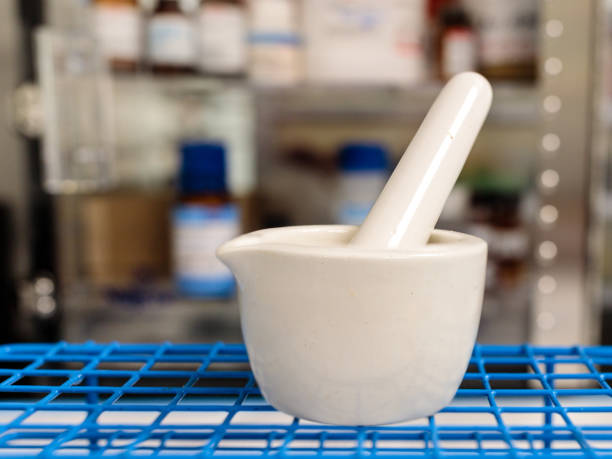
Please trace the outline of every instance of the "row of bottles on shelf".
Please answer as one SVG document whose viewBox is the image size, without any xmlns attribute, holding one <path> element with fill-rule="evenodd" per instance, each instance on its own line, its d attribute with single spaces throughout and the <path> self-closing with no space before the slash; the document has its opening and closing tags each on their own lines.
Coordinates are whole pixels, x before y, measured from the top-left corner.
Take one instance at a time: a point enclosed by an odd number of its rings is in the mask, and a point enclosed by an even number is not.
<svg viewBox="0 0 612 459">
<path fill-rule="evenodd" d="M 363 0 L 359 2 L 344 0 L 91 0 L 97 40 L 103 53 L 115 70 L 130 71 L 145 69 L 165 73 L 202 73 L 214 75 L 247 75 L 258 85 L 290 85 L 305 81 L 319 83 L 416 84 L 436 75 L 445 78 L 460 71 L 479 70 L 490 78 L 531 79 L 535 73 L 537 25 L 537 0 Z"/>
<path fill-rule="evenodd" d="M 210 140 L 190 141 L 180 145 L 181 164 L 177 176 L 177 193 L 139 191 L 92 195 L 84 198 L 82 207 L 84 266 L 87 277 L 109 294 L 111 299 L 132 302 L 161 300 L 152 286 L 173 277 L 177 293 L 183 296 L 208 299 L 226 299 L 233 296 L 235 288 L 233 276 L 215 256 L 216 247 L 241 233 L 262 226 L 303 223 L 295 218 L 295 205 L 285 214 L 272 219 L 264 201 L 256 213 L 261 217 L 253 221 L 253 200 L 233 197 L 226 186 L 226 145 Z M 489 244 L 489 263 L 484 317 L 497 320 L 500 314 L 511 312 L 515 314 L 526 313 L 528 300 L 527 270 L 529 262 L 528 211 L 525 207 L 524 188 L 515 184 L 503 185 L 504 179 L 486 177 L 468 180 L 457 186 L 451 195 L 438 227 L 467 231 L 484 238 Z M 306 223 L 361 224 L 387 179 L 392 168 L 389 150 L 380 142 L 359 140 L 345 143 L 339 147 L 328 168 L 334 175 L 335 189 L 319 207 L 330 207 L 329 221 L 310 221 Z M 289 196 L 294 204 L 301 202 L 297 188 Z"/>
<path fill-rule="evenodd" d="M 84 266 L 86 277 L 105 292 L 111 300 L 125 302 L 160 301 L 174 298 L 165 288 L 159 290 L 154 287 L 170 277 L 174 278 L 177 292 L 189 297 L 224 299 L 233 296 L 234 280 L 230 272 L 215 256 L 216 247 L 247 229 L 249 212 L 246 207 L 248 200 L 232 197 L 227 185 L 226 146 L 221 142 L 205 140 L 199 141 L 189 140 L 180 145 L 180 165 L 176 182 L 176 193 L 165 190 L 121 190 L 105 194 L 95 194 L 83 198 L 80 214 L 84 252 Z"/>
<path fill-rule="evenodd" d="M 85 253 L 84 264 L 87 277 L 106 291 L 112 300 L 129 302 L 162 299 L 151 286 L 166 277 L 173 277 L 177 293 L 189 297 L 212 299 L 226 299 L 233 295 L 235 288 L 232 273 L 216 258 L 215 251 L 219 245 L 245 231 L 259 225 L 249 221 L 252 213 L 252 200 L 232 196 L 227 185 L 226 146 L 220 142 L 208 140 L 190 141 L 180 144 L 180 167 L 177 175 L 176 194 L 164 192 L 120 192 L 92 195 L 85 198 L 81 213 Z M 340 149 L 338 161 L 340 186 L 336 210 L 336 222 L 346 224 L 359 224 L 368 212 L 373 200 L 379 193 L 387 178 L 389 162 L 386 150 L 377 143 L 348 143 Z"/>
</svg>

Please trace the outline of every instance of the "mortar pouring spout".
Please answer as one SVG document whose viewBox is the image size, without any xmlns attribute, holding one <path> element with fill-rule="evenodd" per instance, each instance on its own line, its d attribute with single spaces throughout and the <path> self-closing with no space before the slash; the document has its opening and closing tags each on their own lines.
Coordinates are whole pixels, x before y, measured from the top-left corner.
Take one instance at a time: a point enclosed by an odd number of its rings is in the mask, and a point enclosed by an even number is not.
<svg viewBox="0 0 612 459">
<path fill-rule="evenodd" d="M 223 244 L 217 248 L 216 255 L 232 272 L 239 279 L 240 273 L 250 264 L 250 260 L 256 255 L 258 246 L 262 243 L 261 239 L 255 232 L 238 237 Z"/>
</svg>

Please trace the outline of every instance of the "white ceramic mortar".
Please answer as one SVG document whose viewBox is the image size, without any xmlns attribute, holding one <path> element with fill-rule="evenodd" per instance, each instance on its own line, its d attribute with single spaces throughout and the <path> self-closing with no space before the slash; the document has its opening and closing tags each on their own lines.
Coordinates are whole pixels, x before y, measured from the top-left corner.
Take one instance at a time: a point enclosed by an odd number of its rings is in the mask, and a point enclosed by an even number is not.
<svg viewBox="0 0 612 459">
<path fill-rule="evenodd" d="M 486 264 L 486 243 L 478 238 L 454 232 L 435 231 L 429 244 L 416 250 L 396 251 L 362 249 L 346 246 L 357 228 L 349 226 L 312 226 L 263 230 L 240 237 L 222 246 L 218 255 L 235 273 L 239 289 L 242 330 L 255 377 L 265 398 L 278 409 L 298 417 L 333 424 L 383 424 L 433 414 L 450 402 L 465 372 L 476 336 L 480 316 Z"/>
</svg>

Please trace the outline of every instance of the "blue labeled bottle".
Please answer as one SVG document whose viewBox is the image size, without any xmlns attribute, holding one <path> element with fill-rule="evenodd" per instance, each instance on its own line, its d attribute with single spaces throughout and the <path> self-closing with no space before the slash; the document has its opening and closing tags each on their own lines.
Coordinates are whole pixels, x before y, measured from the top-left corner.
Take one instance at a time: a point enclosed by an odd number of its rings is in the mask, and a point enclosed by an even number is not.
<svg viewBox="0 0 612 459">
<path fill-rule="evenodd" d="M 389 153 L 383 145 L 372 142 L 356 142 L 343 145 L 339 151 L 339 166 L 340 172 L 338 186 L 338 200 L 336 206 L 336 222 L 341 224 L 354 225 L 361 224 L 369 212 L 376 199 L 382 190 L 389 176 Z"/>
<path fill-rule="evenodd" d="M 226 170 L 225 149 L 222 144 L 203 142 L 187 142 L 180 145 L 181 163 L 179 175 L 179 201 L 173 212 L 173 259 L 174 273 L 178 291 L 185 296 L 212 299 L 222 299 L 231 297 L 235 289 L 235 283 L 232 273 L 216 258 L 215 251 L 219 245 L 237 236 L 240 232 L 240 214 L 237 206 L 231 201 L 226 184 Z"/>
</svg>

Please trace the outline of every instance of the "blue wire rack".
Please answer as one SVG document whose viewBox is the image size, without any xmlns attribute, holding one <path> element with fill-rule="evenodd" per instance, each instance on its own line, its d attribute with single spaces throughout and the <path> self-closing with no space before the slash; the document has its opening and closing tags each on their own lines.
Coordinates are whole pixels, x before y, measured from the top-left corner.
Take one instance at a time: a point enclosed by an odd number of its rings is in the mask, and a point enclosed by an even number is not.
<svg viewBox="0 0 612 459">
<path fill-rule="evenodd" d="M 207 345 L 91 343 L 61 344 L 21 344 L 0 346 L 0 456 L 96 456 L 119 455 L 123 457 L 247 456 L 260 455 L 306 457 L 389 456 L 438 457 L 612 457 L 612 347 L 590 347 L 476 346 L 461 388 L 452 404 L 430 418 L 394 425 L 370 427 L 327 426 L 293 418 L 276 411 L 263 400 L 249 368 L 244 346 L 219 343 Z"/>
</svg>

